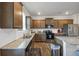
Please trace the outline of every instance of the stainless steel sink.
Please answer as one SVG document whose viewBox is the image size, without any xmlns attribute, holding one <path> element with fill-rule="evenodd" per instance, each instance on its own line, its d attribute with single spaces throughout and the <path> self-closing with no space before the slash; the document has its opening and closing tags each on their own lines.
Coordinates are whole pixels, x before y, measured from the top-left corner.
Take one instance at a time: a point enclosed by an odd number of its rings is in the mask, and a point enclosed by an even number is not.
<svg viewBox="0 0 79 59">
<path fill-rule="evenodd" d="M 28 35 L 27 37 L 24 33 L 23 38 L 24 39 L 28 39 L 32 37 L 32 35 Z"/>
</svg>

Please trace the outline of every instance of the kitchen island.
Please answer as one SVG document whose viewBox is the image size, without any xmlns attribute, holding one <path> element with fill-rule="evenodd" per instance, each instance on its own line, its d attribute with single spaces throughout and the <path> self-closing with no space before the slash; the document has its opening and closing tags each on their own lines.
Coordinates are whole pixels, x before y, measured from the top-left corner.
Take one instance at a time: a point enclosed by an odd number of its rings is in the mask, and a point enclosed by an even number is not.
<svg viewBox="0 0 79 59">
<path fill-rule="evenodd" d="M 1 55 L 4 56 L 11 56 L 9 55 L 14 56 L 24 56 L 25 55 L 25 51 L 28 47 L 32 40 L 35 34 L 34 32 L 33 34 L 32 32 L 31 37 L 23 39 L 25 38 L 21 37 L 18 39 L 13 41 L 2 47 L 1 48 Z"/>
<path fill-rule="evenodd" d="M 74 37 L 62 36 L 54 36 L 56 37 L 56 41 L 59 42 L 59 40 L 62 44 L 63 48 L 63 56 L 79 56 L 79 37 Z"/>
</svg>

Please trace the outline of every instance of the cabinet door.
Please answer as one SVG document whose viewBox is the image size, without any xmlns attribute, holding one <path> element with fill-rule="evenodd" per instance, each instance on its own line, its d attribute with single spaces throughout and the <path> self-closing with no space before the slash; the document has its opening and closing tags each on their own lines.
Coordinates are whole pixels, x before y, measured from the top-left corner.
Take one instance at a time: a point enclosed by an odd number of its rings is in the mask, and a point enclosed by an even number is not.
<svg viewBox="0 0 79 59">
<path fill-rule="evenodd" d="M 51 24 L 52 26 L 53 22 L 53 19 L 46 19 L 46 25 L 50 25 Z"/>
<path fill-rule="evenodd" d="M 40 20 L 36 20 L 35 24 L 36 22 L 36 28 L 40 28 Z"/>
<path fill-rule="evenodd" d="M 40 28 L 40 21 L 38 20 L 33 20 L 33 27 L 36 28 Z"/>
<path fill-rule="evenodd" d="M 64 23 L 65 25 L 65 20 L 63 21 L 64 20 L 59 20 L 58 23 L 59 28 L 62 28 L 63 26 Z"/>
<path fill-rule="evenodd" d="M 45 20 L 40 20 L 40 26 L 41 28 L 45 28 Z"/>
<path fill-rule="evenodd" d="M 12 28 L 13 26 L 13 3 L 11 2 L 2 2 L 4 3 L 0 3 L 0 23 L 1 21 L 0 25 L 1 23 L 1 28 Z"/>
<path fill-rule="evenodd" d="M 36 23 L 37 28 L 40 28 L 40 20 L 37 20 Z"/>
<path fill-rule="evenodd" d="M 0 50 L 0 57 L 1 55 L 1 48 Z"/>
<path fill-rule="evenodd" d="M 72 19 L 70 20 L 71 19 L 67 20 L 68 24 L 73 24 L 73 20 Z"/>
<path fill-rule="evenodd" d="M 64 19 L 62 20 L 58 20 L 58 26 L 59 28 L 63 28 L 63 25 L 66 24 L 73 24 L 73 20 L 68 19 Z"/>
<path fill-rule="evenodd" d="M 7 19 L 8 13 L 7 9 L 9 4 L 5 3 L 1 3 L 2 6 L 1 11 L 2 9 L 1 15 L 2 13 L 1 17 L 2 19 L 1 22 L 2 20 L 1 28 L 7 28 Z"/>
<path fill-rule="evenodd" d="M 22 5 L 19 3 L 15 2 L 14 5 L 14 28 L 22 28 Z"/>
<path fill-rule="evenodd" d="M 58 26 L 58 22 L 59 21 L 55 20 L 53 22 L 54 27 L 57 28 Z"/>
</svg>

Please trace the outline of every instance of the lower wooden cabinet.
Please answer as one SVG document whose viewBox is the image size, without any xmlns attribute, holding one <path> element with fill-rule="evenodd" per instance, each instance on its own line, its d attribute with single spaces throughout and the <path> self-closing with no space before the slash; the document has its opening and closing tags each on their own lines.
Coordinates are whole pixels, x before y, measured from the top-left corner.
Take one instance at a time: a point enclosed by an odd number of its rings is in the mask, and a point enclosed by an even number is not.
<svg viewBox="0 0 79 59">
<path fill-rule="evenodd" d="M 0 57 L 1 55 L 1 48 L 0 50 Z"/>
<path fill-rule="evenodd" d="M 1 52 L 1 56 L 25 56 L 25 49 L 2 49 Z"/>
</svg>

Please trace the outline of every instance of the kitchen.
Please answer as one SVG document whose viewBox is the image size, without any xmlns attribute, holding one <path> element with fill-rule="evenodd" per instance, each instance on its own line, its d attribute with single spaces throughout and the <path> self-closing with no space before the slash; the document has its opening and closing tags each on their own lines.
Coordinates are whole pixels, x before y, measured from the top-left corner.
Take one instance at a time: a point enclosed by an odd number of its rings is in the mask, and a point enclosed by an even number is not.
<svg viewBox="0 0 79 59">
<path fill-rule="evenodd" d="M 12 55 L 13 56 L 18 56 L 16 55 L 21 56 L 75 56 L 79 55 L 79 51 L 78 50 L 79 46 L 78 41 L 79 43 L 79 24 L 78 26 L 79 22 L 78 20 L 79 18 L 78 10 L 78 6 L 79 4 L 77 2 L 71 3 L 60 2 L 58 3 L 54 2 L 50 2 L 44 3 L 46 2 L 41 3 L 40 1 L 40 3 L 36 2 L 38 3 L 33 2 L 29 3 L 31 2 L 4 2 L 6 3 L 1 2 L 0 5 L 0 29 L 1 27 L 0 32 L 0 36 L 1 34 L 0 41 L 0 55 L 3 56 L 8 56 Z M 58 49 L 60 50 L 52 50 L 56 47 L 60 48 Z M 54 55 L 54 52 L 58 52 L 56 53 Z M 60 7 L 62 8 L 57 8 Z M 73 12 L 72 10 L 73 8 Z"/>
</svg>

